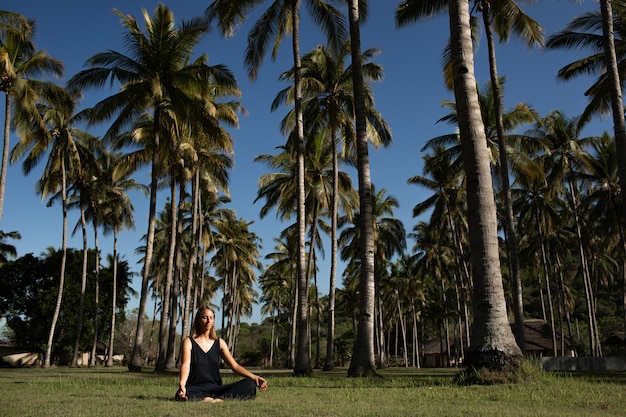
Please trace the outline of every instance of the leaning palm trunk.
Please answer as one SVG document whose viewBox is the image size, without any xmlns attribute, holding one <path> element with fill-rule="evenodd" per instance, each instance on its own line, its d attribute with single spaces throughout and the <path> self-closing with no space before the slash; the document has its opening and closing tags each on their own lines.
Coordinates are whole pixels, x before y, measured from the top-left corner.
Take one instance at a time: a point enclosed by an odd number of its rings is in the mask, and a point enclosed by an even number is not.
<svg viewBox="0 0 626 417">
<path fill-rule="evenodd" d="M 589 269 L 588 259 L 585 250 L 581 227 L 581 222 L 578 213 L 578 201 L 576 192 L 572 179 L 568 181 L 571 199 L 570 203 L 572 207 L 579 252 L 581 273 L 584 287 L 588 319 L 589 341 L 589 352 L 591 356 L 600 356 L 600 347 L 595 310 L 594 293 L 591 281 L 591 275 Z"/>
<path fill-rule="evenodd" d="M 525 349 L 524 320 L 524 314 L 522 292 L 522 286 L 519 268 L 519 249 L 512 205 L 512 198 L 508 172 L 508 162 L 502 114 L 501 91 L 497 70 L 495 48 L 495 42 L 493 34 L 491 18 L 491 9 L 489 1 L 482 1 L 484 25 L 488 43 L 490 76 L 493 93 L 493 104 L 496 123 L 497 140 L 499 151 L 500 171 L 504 209 L 505 240 L 508 254 L 512 297 L 512 307 L 515 319 L 514 334 L 518 345 L 523 353 Z"/>
<path fill-rule="evenodd" d="M 614 126 L 614 133 L 616 145 L 619 177 L 620 189 L 626 191 L 626 125 L 622 97 L 621 83 L 617 61 L 614 38 L 612 4 L 611 0 L 600 0 L 600 4 L 602 16 L 604 49 L 605 49 L 605 64 L 607 68 L 607 72 L 610 82 L 610 91 L 612 111 Z M 626 328 L 626 271 L 623 278 L 623 319 L 624 325 Z M 622 204 L 623 215 L 626 219 L 626 204 Z"/>
<path fill-rule="evenodd" d="M 454 91 L 456 100 L 459 127 L 467 186 L 467 195 L 469 234 L 472 259 L 472 275 L 474 280 L 473 301 L 474 322 L 471 333 L 471 343 L 467 353 L 467 366 L 477 369 L 482 368 L 506 371 L 518 369 L 522 356 L 521 351 L 516 343 L 508 321 L 499 258 L 496 213 L 485 131 L 481 116 L 475 80 L 469 10 L 468 0 L 454 0 L 449 3 L 450 26 L 451 36 L 450 42 L 453 60 Z"/>
<path fill-rule="evenodd" d="M 43 367 L 47 368 L 51 366 L 51 359 L 52 347 L 56 325 L 60 314 L 64 285 L 67 254 L 67 207 L 66 184 L 65 162 L 62 158 L 61 162 L 62 192 L 62 206 L 63 220 L 62 243 L 62 258 L 61 262 L 60 275 L 57 298 L 52 320 L 45 354 Z"/>
<path fill-rule="evenodd" d="M 4 198 L 6 183 L 7 171 L 9 159 L 10 135 L 10 119 L 11 99 L 12 95 L 11 91 L 6 91 L 5 104 L 5 115 L 4 132 L 3 145 L 2 158 L 0 172 L 0 220 L 2 219 Z"/>
<path fill-rule="evenodd" d="M 360 29 L 359 0 L 350 0 L 348 4 L 351 48 L 357 142 L 357 159 L 360 209 L 360 236 L 361 266 L 359 305 L 359 316 L 356 339 L 348 372 L 349 376 L 367 376 L 375 373 L 374 333 L 375 307 L 374 250 L 373 227 L 373 210 L 367 136 L 366 129 L 365 100 L 360 38 Z"/>
</svg>

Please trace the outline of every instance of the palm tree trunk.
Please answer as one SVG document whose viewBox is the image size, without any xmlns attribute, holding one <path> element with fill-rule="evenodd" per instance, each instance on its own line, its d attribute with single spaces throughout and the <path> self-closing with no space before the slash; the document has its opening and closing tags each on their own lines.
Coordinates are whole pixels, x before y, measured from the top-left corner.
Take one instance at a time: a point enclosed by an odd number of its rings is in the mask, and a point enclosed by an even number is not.
<svg viewBox="0 0 626 417">
<path fill-rule="evenodd" d="M 450 27 L 451 35 L 450 42 L 453 60 L 454 90 L 456 101 L 459 127 L 467 186 L 468 222 L 474 284 L 473 299 L 474 323 L 471 334 L 471 344 L 467 354 L 467 365 L 478 369 L 483 367 L 496 370 L 514 370 L 518 368 L 522 355 L 511 330 L 508 320 L 499 260 L 496 213 L 486 138 L 479 105 L 474 69 L 469 9 L 468 0 L 452 0 L 449 4 Z"/>
<path fill-rule="evenodd" d="M 294 369 L 294 375 L 310 375 L 312 372 L 309 345 L 309 335 L 308 331 L 309 325 L 308 296 L 309 282 L 306 273 L 306 247 L 305 243 L 306 235 L 305 178 L 304 135 L 302 105 L 301 80 L 301 67 L 299 37 L 299 29 L 300 19 L 299 14 L 300 0 L 292 0 L 292 41 L 294 65 L 294 103 L 296 118 L 297 150 L 298 207 L 297 221 L 298 225 L 298 296 L 297 345 Z"/>
<path fill-rule="evenodd" d="M 100 260 L 99 246 L 98 239 L 97 226 L 95 221 L 93 225 L 94 229 L 95 264 L 94 269 L 95 274 L 94 281 L 94 331 L 89 366 L 94 367 L 97 365 L 97 346 L 99 335 L 99 288 L 100 280 L 99 282 Z"/>
<path fill-rule="evenodd" d="M 593 293 L 587 257 L 584 246 L 580 221 L 578 213 L 578 202 L 576 191 L 571 178 L 568 183 L 571 199 L 570 203 L 574 218 L 580 260 L 581 270 L 585 292 L 586 304 L 588 316 L 589 344 L 589 352 L 591 356 L 599 356 L 598 351 L 599 348 L 598 343 L 597 329 L 595 325 L 595 311 L 593 297 Z"/>
<path fill-rule="evenodd" d="M 176 358 L 175 345 L 179 316 L 178 317 L 180 302 L 180 290 L 182 286 L 183 269 L 182 264 L 183 255 L 181 245 L 183 233 L 183 220 L 185 199 L 186 193 L 185 188 L 185 184 L 182 180 L 179 185 L 179 200 L 177 214 L 175 242 L 174 278 L 170 308 L 170 318 L 168 335 L 167 350 L 165 365 L 166 369 L 170 369 L 176 367 Z M 191 258 L 191 248 L 187 254 L 187 260 Z M 191 259 L 187 262 L 191 264 Z"/>
<path fill-rule="evenodd" d="M 80 342 L 83 325 L 86 286 L 87 274 L 88 250 L 86 227 L 86 223 L 84 210 L 81 206 L 80 210 L 81 216 L 81 226 L 83 242 L 83 258 L 81 276 L 81 287 L 79 301 L 78 317 L 76 325 L 76 330 L 75 341 L 71 363 L 72 368 L 78 366 L 78 359 L 80 348 Z"/>
<path fill-rule="evenodd" d="M 517 343 L 522 352 L 525 352 L 524 316 L 522 286 L 519 268 L 519 249 L 514 217 L 508 171 L 508 161 L 502 115 L 501 90 L 497 71 L 495 47 L 495 42 L 492 27 L 490 1 L 482 0 L 483 11 L 482 12 L 488 45 L 489 65 L 494 104 L 493 104 L 496 121 L 497 140 L 499 149 L 500 171 L 504 209 L 505 240 L 509 259 L 509 264 L 512 298 L 512 306 L 515 319 L 514 332 Z"/>
<path fill-rule="evenodd" d="M 191 306 L 192 296 L 192 290 L 194 286 L 194 272 L 196 268 L 197 260 L 199 253 L 201 234 L 198 225 L 200 193 L 199 186 L 200 181 L 199 174 L 199 169 L 196 165 L 194 175 L 194 179 L 192 187 L 192 212 L 191 239 L 192 245 L 189 258 L 186 282 L 185 283 L 185 293 L 183 311 L 181 336 L 184 338 L 189 333 L 190 327 Z M 180 354 L 177 361 L 177 366 L 180 366 L 181 356 Z"/>
<path fill-rule="evenodd" d="M 414 304 L 413 309 L 413 341 L 414 363 L 414 367 L 421 368 L 420 353 L 420 349 L 419 345 L 420 339 L 418 333 L 418 329 L 419 329 L 418 325 L 417 312 Z"/>
<path fill-rule="evenodd" d="M 333 178 L 332 201 L 331 224 L 331 261 L 329 291 L 328 312 L 327 345 L 326 358 L 323 371 L 331 371 L 334 367 L 334 348 L 335 326 L 335 294 L 337 262 L 337 253 L 338 249 L 337 238 L 338 199 L 338 165 L 337 136 L 334 129 L 331 133 L 333 155 Z"/>
<path fill-rule="evenodd" d="M 276 334 L 276 318 L 274 314 L 274 310 L 272 310 L 270 319 L 272 324 L 271 327 L 270 348 L 269 363 L 269 367 L 273 369 L 274 351 L 274 346 Z"/>
<path fill-rule="evenodd" d="M 400 297 L 398 292 L 396 289 L 396 296 L 399 321 L 402 333 L 403 351 L 403 358 L 404 366 L 408 368 L 407 345 L 407 334 L 405 325 L 404 316 L 401 306 Z"/>
<path fill-rule="evenodd" d="M 117 249 L 117 231 L 115 228 L 113 231 L 113 276 L 112 280 L 111 313 L 111 326 L 109 342 L 108 356 L 106 364 L 107 367 L 112 367 L 114 363 L 114 343 L 115 337 L 116 315 L 117 291 L 117 274 L 118 270 Z"/>
<path fill-rule="evenodd" d="M 375 278 L 375 301 L 376 305 L 375 310 L 375 315 L 377 319 L 376 332 L 378 334 L 377 365 L 377 369 L 383 369 L 388 366 L 387 355 L 387 347 L 385 342 L 384 327 L 384 314 L 385 310 L 379 283 L 379 278 Z"/>
<path fill-rule="evenodd" d="M 43 367 L 47 368 L 51 366 L 51 359 L 52 347 L 56 325 L 60 314 L 64 285 L 67 254 L 67 207 L 66 184 L 65 162 L 62 158 L 61 163 L 62 189 L 62 210 L 63 220 L 62 243 L 62 255 L 58 291 L 57 298 L 50 328 Z"/>
<path fill-rule="evenodd" d="M 168 325 L 171 311 L 171 296 L 173 277 L 174 262 L 176 247 L 177 218 L 176 191 L 176 182 L 172 176 L 170 183 L 170 211 L 169 246 L 166 271 L 165 270 L 166 278 L 164 284 L 164 289 L 163 302 L 161 308 L 161 314 L 159 326 L 159 353 L 155 368 L 155 372 L 162 372 L 166 370 L 168 338 Z"/>
<path fill-rule="evenodd" d="M 144 259 L 144 264 L 142 272 L 142 280 L 139 307 L 137 315 L 137 326 L 131 359 L 128 365 L 129 371 L 134 372 L 140 372 L 143 363 L 142 356 L 146 306 L 149 289 L 150 269 L 153 255 L 153 251 L 155 231 L 158 176 L 160 169 L 160 163 L 158 151 L 159 147 L 159 134 L 158 130 L 159 122 L 159 112 L 157 107 L 155 114 L 155 134 L 153 146 L 150 194 L 148 228 L 146 243 L 146 251 Z"/>
<path fill-rule="evenodd" d="M 605 53 L 605 60 L 607 71 L 611 86 L 610 91 L 612 111 L 618 166 L 620 189 L 626 191 L 626 125 L 622 97 L 622 90 L 617 61 L 614 38 L 612 4 L 611 0 L 600 0 L 603 28 L 603 37 Z M 626 329 L 626 268 L 623 279 L 623 320 Z M 626 204 L 622 204 L 623 215 L 626 219 Z"/>
<path fill-rule="evenodd" d="M 451 232 L 455 251 L 456 264 L 457 270 L 457 283 L 459 291 L 460 307 L 459 315 L 462 322 L 462 326 L 460 334 L 462 349 L 461 357 L 464 357 L 464 344 L 463 339 L 468 345 L 470 342 L 470 336 L 469 331 L 470 323 L 469 310 L 468 306 L 469 302 L 469 294 L 472 290 L 471 278 L 465 257 L 465 253 L 455 222 L 452 218 L 451 210 L 448 202 L 446 210 L 446 214 Z"/>
<path fill-rule="evenodd" d="M 179 319 L 179 303 L 182 271 L 179 260 L 177 260 L 178 267 L 175 269 L 172 287 L 170 304 L 169 307 L 170 312 L 169 317 L 169 324 L 167 344 L 167 349 L 165 361 L 165 368 L 170 369 L 176 367 L 176 355 L 175 346 L 176 336 Z M 181 256 L 177 254 L 176 257 L 178 258 Z M 181 249 L 177 248 L 177 252 Z"/>
<path fill-rule="evenodd" d="M 375 308 L 374 246 L 373 231 L 373 213 L 370 168 L 366 130 L 365 101 L 361 50 L 359 0 L 350 0 L 348 4 L 352 63 L 357 141 L 357 159 L 360 209 L 360 234 L 361 266 L 359 312 L 358 328 L 348 375 L 361 377 L 375 374 L 374 332 Z"/>
</svg>

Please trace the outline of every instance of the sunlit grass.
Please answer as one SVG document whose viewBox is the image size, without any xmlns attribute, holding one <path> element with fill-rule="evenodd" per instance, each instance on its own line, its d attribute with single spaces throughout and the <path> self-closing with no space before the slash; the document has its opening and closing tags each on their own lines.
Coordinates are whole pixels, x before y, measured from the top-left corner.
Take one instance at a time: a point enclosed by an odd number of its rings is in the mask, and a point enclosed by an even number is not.
<svg viewBox="0 0 626 417">
<path fill-rule="evenodd" d="M 462 386 L 455 383 L 456 369 L 430 369 L 394 368 L 380 371 L 381 378 L 347 378 L 346 369 L 342 368 L 329 373 L 318 371 L 311 377 L 292 377 L 289 370 L 251 370 L 267 377 L 269 390 L 259 393 L 256 400 L 243 402 L 235 401 L 213 404 L 192 402 L 180 403 L 172 400 L 177 384 L 177 371 L 173 370 L 163 374 L 156 374 L 147 369 L 141 373 L 130 373 L 123 367 L 100 368 L 0 369 L 0 416 L 62 416 L 67 417 L 112 416 L 222 416 L 226 417 L 243 416 L 443 416 L 619 416 L 626 416 L 626 373 L 588 374 L 557 374 L 540 372 L 515 384 L 475 385 Z M 225 383 L 236 378 L 225 371 Z"/>
</svg>

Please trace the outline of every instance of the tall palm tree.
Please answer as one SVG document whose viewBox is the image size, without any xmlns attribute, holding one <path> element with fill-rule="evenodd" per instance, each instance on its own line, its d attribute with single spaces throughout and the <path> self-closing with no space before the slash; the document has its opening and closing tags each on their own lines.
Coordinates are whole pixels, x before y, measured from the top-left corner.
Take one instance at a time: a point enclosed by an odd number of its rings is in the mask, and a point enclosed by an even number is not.
<svg viewBox="0 0 626 417">
<path fill-rule="evenodd" d="M 223 83 L 219 78 L 215 78 L 212 82 L 210 93 L 206 98 L 209 106 L 213 108 L 212 116 L 218 129 L 210 132 L 200 131 L 190 131 L 181 145 L 183 152 L 186 157 L 188 168 L 184 170 L 192 188 L 190 204 L 191 222 L 188 232 L 191 244 L 186 278 L 183 286 L 186 290 L 185 297 L 185 306 L 183 310 L 183 334 L 187 334 L 190 326 L 192 289 L 194 285 L 194 276 L 200 256 L 201 240 L 200 227 L 202 209 L 209 214 L 216 215 L 223 211 L 216 205 L 222 201 L 218 196 L 223 195 L 228 198 L 230 194 L 228 186 L 229 178 L 229 171 L 233 166 L 233 138 L 221 125 L 235 127 L 239 126 L 238 114 L 247 112 L 240 102 L 231 98 L 241 96 L 241 92 L 229 84 Z M 204 194 L 211 204 L 205 208 L 202 203 Z M 210 208 L 216 210 L 212 214 Z"/>
<path fill-rule="evenodd" d="M 30 117 L 37 121 L 41 130 L 46 129 L 36 107 L 39 96 L 47 96 L 56 87 L 33 77 L 51 75 L 62 76 L 64 68 L 62 62 L 50 56 L 43 50 L 38 51 L 32 39 L 36 32 L 35 21 L 26 18 L 19 14 L 4 11 L 0 11 L 0 92 L 5 93 L 5 119 L 2 158 L 0 172 L 0 220 L 2 216 L 10 147 L 11 114 L 23 113 L 24 118 Z"/>
<path fill-rule="evenodd" d="M 308 279 L 306 275 L 305 241 L 306 237 L 305 189 L 304 130 L 302 108 L 300 37 L 300 12 L 301 0 L 273 0 L 268 8 L 257 21 L 249 33 L 245 61 L 250 79 L 255 80 L 261 64 L 271 43 L 273 42 L 272 58 L 275 58 L 278 47 L 285 36 L 290 34 L 292 38 L 292 46 L 294 74 L 294 106 L 296 117 L 296 126 L 295 130 L 297 155 L 298 208 L 297 217 L 299 243 L 298 282 L 298 298 L 299 302 L 298 323 L 298 347 L 294 373 L 298 375 L 306 375 L 312 372 L 308 350 Z M 233 34 L 239 23 L 257 6 L 266 2 L 259 0 L 215 0 L 206 10 L 205 14 L 212 20 L 216 19 L 222 33 L 229 36 Z M 305 0 L 314 22 L 322 27 L 332 45 L 339 47 L 346 38 L 342 15 L 323 0 Z"/>
<path fill-rule="evenodd" d="M 65 277 L 65 270 L 67 254 L 67 213 L 68 207 L 67 184 L 68 175 L 81 170 L 81 153 L 86 156 L 87 140 L 92 136 L 73 127 L 76 118 L 75 113 L 79 95 L 77 91 L 69 92 L 57 87 L 57 96 L 54 101 L 38 103 L 38 108 L 41 119 L 44 123 L 44 129 L 38 124 L 32 125 L 32 118 L 22 119 L 25 115 L 21 113 L 16 116 L 19 141 L 11 152 L 11 161 L 15 162 L 24 157 L 22 168 L 26 174 L 32 171 L 45 153 L 49 152 L 46 166 L 36 188 L 43 198 L 61 199 L 63 219 L 62 246 L 62 258 L 59 277 L 59 284 L 55 310 L 53 314 L 43 366 L 48 368 L 51 364 L 51 352 L 57 321 L 60 313 Z"/>
<path fill-rule="evenodd" d="M 233 75 L 222 66 L 210 67 L 205 63 L 206 56 L 190 63 L 189 58 L 202 36 L 208 31 L 209 25 L 207 19 L 198 17 L 183 22 L 178 29 L 174 23 L 173 13 L 164 4 L 158 4 L 152 18 L 144 8 L 145 34 L 134 17 L 115 10 L 126 30 L 125 37 L 128 55 L 113 51 L 98 53 L 86 61 L 89 68 L 77 74 L 67 83 L 71 86 L 86 87 L 102 87 L 108 78 L 123 85 L 118 93 L 99 102 L 85 114 L 93 124 L 115 118 L 104 136 L 105 140 L 112 140 L 127 126 L 146 111 L 151 111 L 153 118 L 153 142 L 151 148 L 156 151 L 161 148 L 161 136 L 164 131 L 171 132 L 176 123 L 195 124 L 210 133 L 216 129 L 210 108 L 204 105 L 212 77 L 218 78 L 225 84 L 236 85 Z M 132 356 L 129 362 L 129 370 L 141 371 L 145 311 L 149 287 L 150 267 L 153 257 L 154 233 L 158 177 L 161 172 L 161 161 L 159 152 L 152 151 L 152 161 L 149 215 L 137 328 Z"/>
<path fill-rule="evenodd" d="M 523 40 L 528 47 L 536 46 L 543 47 L 543 28 L 520 9 L 514 1 L 500 1 L 480 0 L 479 7 L 482 11 L 483 20 L 487 39 L 491 85 L 493 90 L 493 106 L 500 163 L 500 175 L 502 190 L 502 195 L 505 209 L 504 214 L 505 237 L 509 259 L 509 266 L 515 321 L 514 325 L 516 340 L 521 350 L 525 351 L 524 319 L 521 278 L 519 268 L 519 247 L 513 211 L 509 178 L 509 166 L 506 149 L 505 134 L 502 111 L 502 97 L 496 61 L 494 30 L 502 43 L 508 40 L 511 31 Z"/>
<path fill-rule="evenodd" d="M 337 147 L 338 143 L 342 144 L 341 156 L 354 158 L 356 147 L 354 125 L 354 102 L 352 73 L 351 66 L 345 64 L 350 53 L 350 43 L 346 42 L 338 52 L 320 45 L 302 58 L 303 103 L 306 131 L 311 132 L 319 131 L 327 132 L 333 154 L 333 170 L 335 174 L 331 207 L 331 267 L 329 291 L 329 315 L 327 337 L 327 354 L 324 369 L 331 370 L 334 364 L 334 316 L 337 245 L 337 238 L 339 151 Z M 366 90 L 368 130 L 371 134 L 368 138 L 375 147 L 386 146 L 391 143 L 391 132 L 386 122 L 375 109 L 373 103 L 373 96 L 368 84 Z M 377 49 L 373 48 L 363 52 L 363 72 L 368 82 L 382 79 L 382 66 L 370 61 L 379 53 Z M 273 110 L 284 102 L 293 103 L 294 87 L 289 87 L 280 92 L 272 104 Z M 293 110 L 288 116 L 287 131 L 293 131 L 295 116 Z M 281 75 L 281 79 L 294 79 L 294 69 Z"/>
<path fill-rule="evenodd" d="M 350 32 L 353 83 L 355 106 L 357 165 L 358 177 L 360 232 L 361 243 L 359 247 L 361 263 L 360 271 L 361 275 L 359 282 L 360 288 L 360 299 L 358 328 L 348 375 L 356 377 L 368 376 L 374 373 L 375 366 L 374 345 L 374 316 L 376 295 L 374 245 L 374 226 L 373 200 L 367 136 L 366 98 L 364 78 L 362 68 L 362 57 L 360 27 L 361 22 L 365 22 L 367 17 L 367 1 L 351 0 L 348 3 L 348 17 Z"/>
<path fill-rule="evenodd" d="M 508 323 L 499 257 L 498 246 L 496 210 L 493 191 L 486 137 L 480 109 L 474 71 L 469 9 L 468 0 L 452 0 L 449 4 L 450 30 L 451 34 L 450 41 L 453 63 L 454 87 L 467 188 L 468 219 L 474 284 L 473 303 L 474 321 L 471 334 L 471 344 L 467 353 L 467 365 L 476 368 L 486 368 L 500 370 L 515 370 L 519 365 L 522 355 Z"/>
<path fill-rule="evenodd" d="M 120 262 L 117 247 L 119 233 L 126 229 L 134 229 L 134 208 L 128 195 L 128 191 L 138 191 L 147 195 L 149 190 L 143 185 L 138 183 L 127 174 L 115 172 L 121 160 L 121 154 L 108 154 L 102 166 L 102 176 L 98 179 L 104 194 L 101 201 L 102 207 L 101 225 L 105 234 L 113 233 L 113 250 L 109 262 L 113 273 L 111 285 L 111 317 L 107 359 L 105 366 L 109 367 L 113 366 L 115 332 L 117 307 L 118 271 Z"/>
<path fill-rule="evenodd" d="M 100 166 L 97 154 L 100 143 L 95 137 L 91 137 L 91 142 L 97 146 L 92 149 L 87 149 L 88 153 L 81 153 L 81 167 L 69 173 L 69 183 L 68 192 L 69 201 L 68 208 L 78 208 L 80 215 L 73 232 L 80 228 L 82 233 L 83 247 L 83 257 L 81 277 L 81 289 L 79 301 L 78 316 L 71 366 L 78 366 L 78 357 L 80 353 L 80 342 L 82 333 L 87 279 L 88 255 L 87 223 L 88 219 L 86 213 L 91 207 L 93 215 L 97 210 L 99 196 L 95 195 L 101 190 L 96 190 L 96 179 L 100 177 Z M 92 218 L 95 236 L 95 245 L 96 259 L 94 264 L 95 268 L 95 294 L 94 337 L 97 343 L 99 294 L 99 261 L 97 231 L 97 214 Z M 92 356 L 93 366 L 95 366 L 95 350 Z"/>
<path fill-rule="evenodd" d="M 626 3 L 606 0 L 600 0 L 600 11 L 590 12 L 571 21 L 566 29 L 550 38 L 547 46 L 553 48 L 564 48 L 569 49 L 580 47 L 591 49 L 592 55 L 576 61 L 562 68 L 559 72 L 559 77 L 566 80 L 584 73 L 598 74 L 598 78 L 585 94 L 590 97 L 590 101 L 581 118 L 581 123 L 586 122 L 592 114 L 599 112 L 604 113 L 610 109 L 612 114 L 619 166 L 620 187 L 626 190 L 626 127 L 622 97 L 623 80 L 626 75 L 624 68 L 623 52 L 626 45 L 624 40 L 626 32 Z M 626 301 L 626 278 L 624 278 L 624 292 Z M 623 205 L 624 214 L 626 218 L 626 205 Z"/>
<path fill-rule="evenodd" d="M 493 92 L 492 108 L 494 115 L 495 137 L 499 149 L 504 150 L 498 153 L 499 159 L 499 172 L 502 190 L 502 196 L 504 209 L 503 218 L 508 255 L 513 299 L 513 309 L 515 317 L 515 335 L 519 345 L 524 351 L 523 305 L 521 280 L 519 270 L 519 251 L 517 235 L 513 213 L 509 177 L 509 165 L 506 152 L 505 129 L 503 120 L 502 95 L 497 69 L 494 31 L 502 42 L 508 41 L 512 33 L 521 39 L 528 47 L 543 46 L 543 27 L 523 12 L 514 0 L 499 1 L 481 0 L 475 0 L 474 5 L 482 14 L 488 47 L 488 54 L 490 75 Z M 448 1 L 436 0 L 427 1 L 413 0 L 406 0 L 398 6 L 396 17 L 397 26 L 401 27 L 416 20 L 430 17 L 433 13 L 442 11 L 447 7 Z M 445 62 L 451 58 L 450 51 L 446 51 Z"/>
</svg>

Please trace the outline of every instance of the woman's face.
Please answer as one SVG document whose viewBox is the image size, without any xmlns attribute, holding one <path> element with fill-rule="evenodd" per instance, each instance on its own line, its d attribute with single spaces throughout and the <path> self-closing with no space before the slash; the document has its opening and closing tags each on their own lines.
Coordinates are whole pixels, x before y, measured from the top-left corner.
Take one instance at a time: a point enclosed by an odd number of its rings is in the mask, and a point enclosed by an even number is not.
<svg viewBox="0 0 626 417">
<path fill-rule="evenodd" d="M 200 314 L 198 322 L 200 327 L 203 331 L 210 330 L 212 327 L 214 323 L 214 314 L 211 310 L 205 309 Z"/>
</svg>

